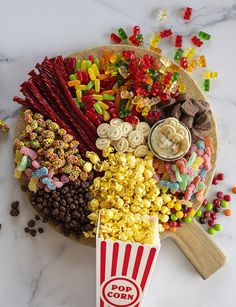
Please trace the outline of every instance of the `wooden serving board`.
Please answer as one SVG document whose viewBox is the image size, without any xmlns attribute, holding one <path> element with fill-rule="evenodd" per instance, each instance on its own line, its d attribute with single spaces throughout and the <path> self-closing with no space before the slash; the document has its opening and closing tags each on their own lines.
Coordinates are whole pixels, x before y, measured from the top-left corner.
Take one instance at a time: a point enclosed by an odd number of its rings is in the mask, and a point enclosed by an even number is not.
<svg viewBox="0 0 236 307">
<path fill-rule="evenodd" d="M 195 219 L 191 223 L 183 225 L 185 226 L 178 229 L 175 234 L 166 231 L 160 235 L 162 240 L 168 237 L 174 240 L 174 241 L 197 270 L 203 279 L 206 279 L 223 266 L 226 260 L 226 256 L 214 242 L 207 233 Z M 127 45 L 108 45 L 79 51 L 72 54 L 69 56 L 74 56 L 80 59 L 86 59 L 91 54 L 95 57 L 102 57 L 104 49 L 107 49 L 114 52 L 121 52 L 125 49 L 134 50 L 137 56 L 142 56 L 145 54 L 150 54 L 158 59 L 162 56 L 156 52 L 150 51 L 145 49 Z M 218 138 L 216 124 L 213 114 L 211 117 L 211 129 L 205 134 L 212 137 L 214 141 L 215 152 L 211 158 L 212 168 L 206 177 L 206 182 L 207 188 L 204 195 L 206 196 L 210 187 L 215 171 L 216 163 L 218 152 Z M 192 98 L 206 101 L 206 99 L 197 85 L 187 72 L 180 68 L 180 75 L 186 87 L 186 91 L 190 96 Z M 23 107 L 22 110 L 19 114 L 16 127 L 15 136 L 19 135 L 24 125 L 23 118 Z M 95 239 L 78 239 L 73 236 L 69 237 L 82 244 L 93 246 L 95 247 Z M 193 207 L 196 211 L 201 206 L 200 202 L 194 200 Z M 62 233 L 59 227 L 51 224 L 53 228 Z"/>
</svg>

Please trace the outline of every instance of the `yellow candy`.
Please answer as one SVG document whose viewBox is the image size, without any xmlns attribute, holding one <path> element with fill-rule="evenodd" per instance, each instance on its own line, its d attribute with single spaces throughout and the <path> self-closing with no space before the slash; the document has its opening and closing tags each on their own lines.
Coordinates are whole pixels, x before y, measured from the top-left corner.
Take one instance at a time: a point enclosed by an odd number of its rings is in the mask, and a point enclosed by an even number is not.
<svg viewBox="0 0 236 307">
<path fill-rule="evenodd" d="M 16 149 L 15 154 L 15 163 L 18 163 L 16 164 L 20 163 L 23 156 L 18 149 L 17 151 Z"/>
<path fill-rule="evenodd" d="M 85 60 L 83 60 L 81 64 L 81 71 L 85 71 L 87 67 L 87 61 Z"/>
<path fill-rule="evenodd" d="M 182 211 L 177 211 L 176 214 L 177 219 L 178 218 L 182 218 L 184 214 L 183 213 Z"/>
<path fill-rule="evenodd" d="M 199 168 L 204 162 L 204 159 L 201 157 L 197 157 L 195 162 L 193 163 L 192 168 L 195 170 Z"/>
<path fill-rule="evenodd" d="M 94 70 L 90 67 L 89 69 L 88 67 L 88 73 L 91 80 L 93 81 L 97 78 L 96 77 Z"/>
<path fill-rule="evenodd" d="M 37 192 L 38 188 L 37 186 L 38 184 L 39 179 L 37 178 L 31 177 L 31 178 L 28 185 L 29 190 L 35 193 Z"/>
<path fill-rule="evenodd" d="M 97 93 L 100 92 L 100 81 L 101 80 L 97 79 L 95 81 L 95 90 Z"/>
<path fill-rule="evenodd" d="M 22 171 L 20 171 L 16 168 L 15 167 L 14 173 L 14 177 L 18 179 L 20 179 L 22 174 Z"/>
<path fill-rule="evenodd" d="M 82 95 L 82 91 L 79 89 L 77 89 L 76 92 L 76 96 L 79 102 L 81 101 Z"/>
<path fill-rule="evenodd" d="M 80 91 L 85 90 L 86 90 L 86 85 L 78 85 L 74 88 L 76 88 L 76 90 L 82 90 Z M 78 97 L 77 96 L 77 98 L 78 98 Z"/>
<path fill-rule="evenodd" d="M 186 57 L 189 59 L 191 59 L 194 55 L 196 49 L 194 47 L 190 47 L 189 50 L 188 48 L 184 55 Z"/>
<path fill-rule="evenodd" d="M 164 215 L 165 214 L 168 212 L 168 207 L 164 206 L 161 207 L 161 211 Z"/>
<path fill-rule="evenodd" d="M 175 207 L 176 210 L 179 211 L 180 211 L 182 207 L 180 203 L 178 202 L 176 202 Z"/>
<path fill-rule="evenodd" d="M 96 76 L 99 76 L 100 74 L 99 70 L 96 64 L 94 64 L 96 63 L 92 64 L 91 68 L 92 68 Z"/>
<path fill-rule="evenodd" d="M 106 110 L 110 107 L 108 105 L 101 101 L 98 101 L 97 104 L 104 110 Z"/>
<path fill-rule="evenodd" d="M 193 217 L 195 214 L 196 212 L 192 207 L 191 211 L 188 212 L 188 216 Z"/>
<path fill-rule="evenodd" d="M 205 79 L 218 78 L 218 72 L 206 72 L 205 71 L 204 76 Z"/>
<path fill-rule="evenodd" d="M 175 207 L 175 203 L 172 201 L 167 204 L 167 205 L 169 209 L 171 209 Z"/>
<path fill-rule="evenodd" d="M 111 117 L 109 112 L 105 110 L 103 110 L 103 113 L 102 113 L 104 121 L 106 121 L 106 122 L 110 120 Z"/>
<path fill-rule="evenodd" d="M 103 95 L 95 94 L 93 94 L 93 98 L 96 100 L 103 100 Z"/>
</svg>

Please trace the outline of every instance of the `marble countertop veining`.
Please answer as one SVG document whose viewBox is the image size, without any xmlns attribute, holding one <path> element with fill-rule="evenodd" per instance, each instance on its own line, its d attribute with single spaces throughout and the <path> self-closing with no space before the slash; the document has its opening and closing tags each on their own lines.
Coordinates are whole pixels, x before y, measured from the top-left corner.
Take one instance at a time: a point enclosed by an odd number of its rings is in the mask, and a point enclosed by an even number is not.
<svg viewBox="0 0 236 307">
<path fill-rule="evenodd" d="M 170 14 L 167 25 L 176 29 L 186 37 L 200 29 L 212 34 L 212 39 L 202 47 L 202 52 L 206 55 L 209 69 L 219 71 L 219 79 L 213 81 L 210 92 L 206 96 L 212 105 L 215 113 L 219 130 L 220 150 L 217 169 L 225 173 L 226 179 L 219 188 L 227 192 L 231 186 L 236 183 L 236 128 L 235 65 L 236 43 L 234 36 L 236 25 L 236 0 L 204 0 L 183 2 L 171 0 L 121 0 L 117 1 L 107 0 L 37 0 L 0 0 L 0 118 L 5 118 L 11 129 L 7 135 L 1 136 L 0 145 L 1 168 L 0 175 L 0 222 L 2 226 L 0 233 L 1 250 L 0 255 L 0 307 L 95 307 L 95 249 L 80 245 L 60 235 L 45 224 L 45 234 L 32 238 L 26 235 L 23 229 L 29 218 L 33 216 L 33 209 L 21 193 L 18 183 L 13 179 L 12 146 L 16 116 L 19 106 L 12 102 L 12 97 L 17 94 L 21 83 L 26 77 L 27 72 L 46 55 L 67 54 L 80 49 L 108 43 L 109 34 L 120 26 L 128 28 L 136 24 L 141 26 L 146 38 L 163 26 L 154 18 L 157 8 L 167 8 Z M 144 306 L 154 307 L 168 307 L 173 306 L 190 307 L 232 307 L 236 306 L 236 248 L 235 215 L 230 218 L 221 218 L 224 230 L 213 238 L 228 256 L 228 262 L 222 269 L 206 281 L 202 280 L 191 265 L 170 239 L 163 241 L 162 248 L 145 301 Z M 179 16 L 179 9 L 187 5 L 194 7 L 194 15 L 191 23 L 185 24 Z M 21 205 L 21 215 L 13 219 L 9 214 L 9 206 L 13 200 L 19 200 Z M 173 50 L 167 42 L 163 48 L 168 56 Z M 218 187 L 214 187 L 211 191 L 212 196 Z M 194 76 L 199 81 L 199 72 Z M 232 204 L 232 208 L 236 200 L 234 195 Z"/>
</svg>

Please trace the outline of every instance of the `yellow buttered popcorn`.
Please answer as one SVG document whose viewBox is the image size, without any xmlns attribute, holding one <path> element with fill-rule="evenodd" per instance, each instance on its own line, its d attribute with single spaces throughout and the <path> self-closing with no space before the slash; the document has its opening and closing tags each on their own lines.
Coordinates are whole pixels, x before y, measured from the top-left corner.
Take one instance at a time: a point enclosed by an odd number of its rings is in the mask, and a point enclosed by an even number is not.
<svg viewBox="0 0 236 307">
<path fill-rule="evenodd" d="M 142 244 L 154 244 L 158 237 L 158 233 L 157 220 L 146 216 L 142 216 L 138 214 L 129 213 L 125 214 L 118 210 L 113 208 L 111 209 L 104 209 L 100 210 L 100 220 L 99 237 L 105 240 L 109 239 L 114 241 L 119 240 L 124 242 L 128 241 L 132 243 L 138 242 Z M 116 219 L 117 214 L 120 217 L 118 221 Z"/>
</svg>

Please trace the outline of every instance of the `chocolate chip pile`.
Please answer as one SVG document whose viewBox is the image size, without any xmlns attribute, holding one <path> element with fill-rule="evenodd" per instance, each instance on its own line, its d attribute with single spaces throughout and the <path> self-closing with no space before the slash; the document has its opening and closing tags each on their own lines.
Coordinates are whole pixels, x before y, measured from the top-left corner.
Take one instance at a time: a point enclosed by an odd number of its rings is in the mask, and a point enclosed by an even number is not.
<svg viewBox="0 0 236 307">
<path fill-rule="evenodd" d="M 159 111 L 162 118 L 166 118 L 171 116 L 176 118 L 186 125 L 190 130 L 192 136 L 192 140 L 194 141 L 199 139 L 204 140 L 203 132 L 211 128 L 211 123 L 210 121 L 211 113 L 209 105 L 206 101 L 193 99 L 189 97 L 186 93 L 182 93 L 175 98 L 171 98 L 167 101 L 162 101 L 152 108 L 155 111 Z M 153 124 L 156 122 L 150 122 L 146 119 L 149 124 Z"/>
<path fill-rule="evenodd" d="M 51 222 L 56 225 L 60 225 L 62 232 L 66 235 L 74 234 L 78 239 L 83 236 L 83 231 L 87 231 L 92 230 L 94 226 L 90 225 L 90 220 L 86 217 L 90 214 L 90 210 L 88 207 L 88 203 L 93 197 L 92 193 L 89 190 L 89 185 L 92 183 L 88 181 L 78 181 L 66 183 L 63 187 L 51 192 L 46 192 L 43 190 L 39 190 L 35 193 L 31 193 L 31 203 L 38 211 L 43 218 L 43 221 L 47 221 Z"/>
</svg>

